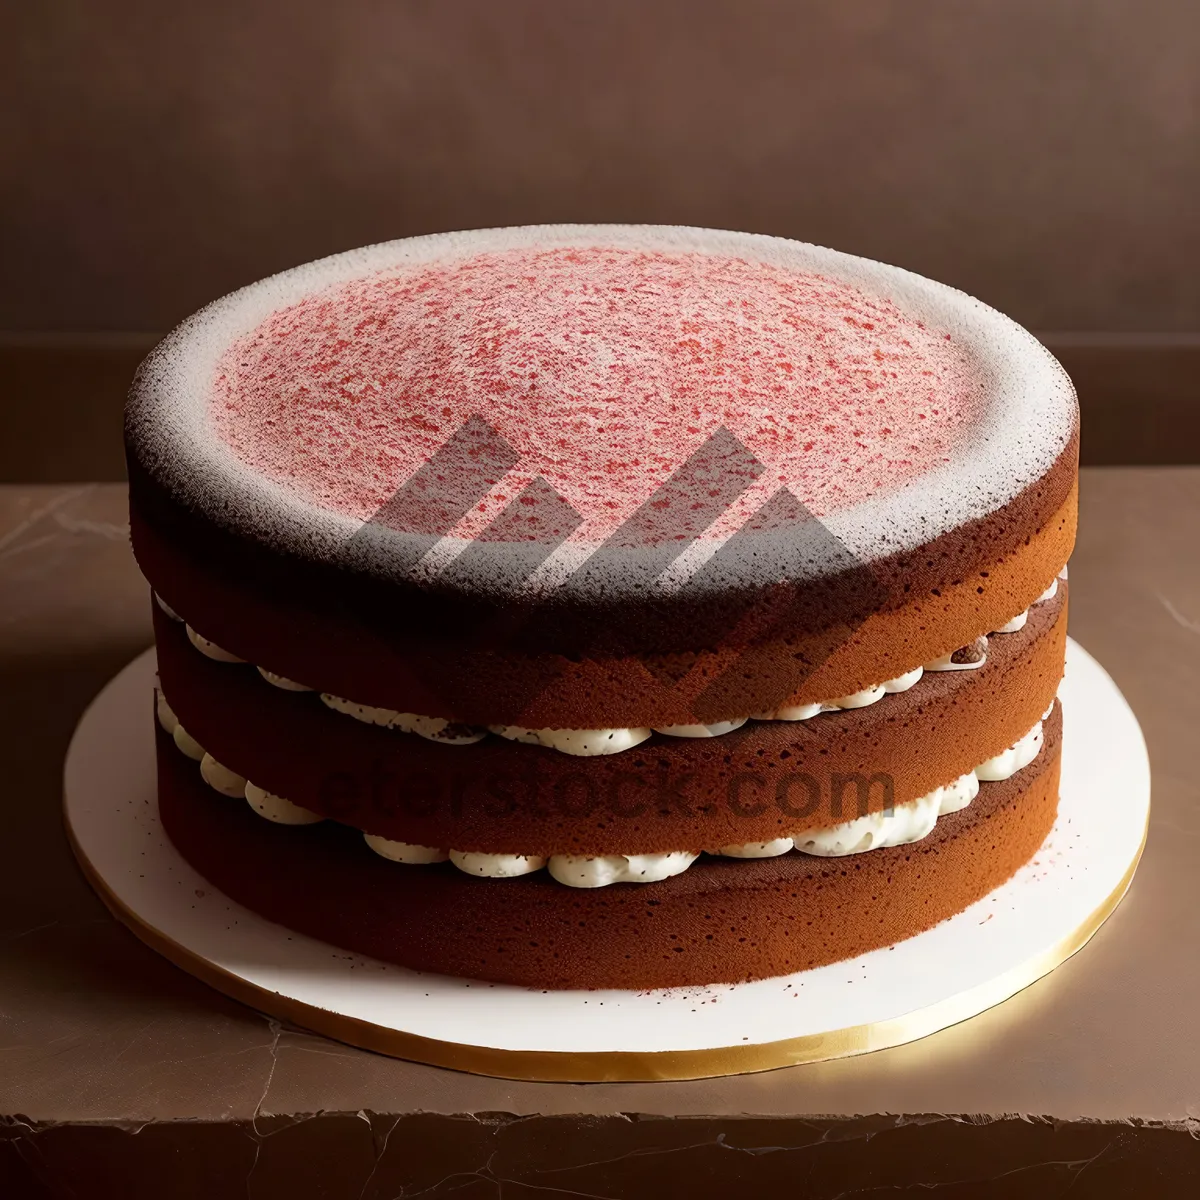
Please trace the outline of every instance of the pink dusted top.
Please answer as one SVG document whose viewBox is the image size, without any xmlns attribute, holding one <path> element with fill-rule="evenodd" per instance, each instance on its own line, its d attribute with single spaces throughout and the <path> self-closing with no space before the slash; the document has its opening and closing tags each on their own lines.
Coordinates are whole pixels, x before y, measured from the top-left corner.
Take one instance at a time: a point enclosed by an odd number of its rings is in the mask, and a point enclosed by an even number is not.
<svg viewBox="0 0 1200 1200">
<path fill-rule="evenodd" d="M 399 266 L 327 287 L 276 311 L 230 344 L 218 360 L 209 411 L 212 427 L 237 460 L 321 508 L 366 520 L 471 417 L 482 417 L 511 444 L 519 460 L 453 533 L 470 538 L 540 474 L 584 517 L 573 538 L 602 540 L 722 424 L 765 466 L 760 479 L 713 525 L 713 535 L 730 533 L 783 484 L 818 515 L 830 514 L 891 490 L 947 462 L 983 411 L 982 389 L 971 353 L 950 337 L 847 282 L 759 262 L 687 251 L 525 247 L 416 267 Z"/>
</svg>

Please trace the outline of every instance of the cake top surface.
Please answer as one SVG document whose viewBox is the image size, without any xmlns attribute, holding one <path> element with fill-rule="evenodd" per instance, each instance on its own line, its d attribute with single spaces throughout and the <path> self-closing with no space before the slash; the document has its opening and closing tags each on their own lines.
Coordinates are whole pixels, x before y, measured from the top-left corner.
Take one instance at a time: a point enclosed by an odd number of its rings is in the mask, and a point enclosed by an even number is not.
<svg viewBox="0 0 1200 1200">
<path fill-rule="evenodd" d="M 858 556 L 910 547 L 1002 506 L 1049 469 L 1075 429 L 1075 395 L 1061 369 L 1029 334 L 976 300 L 898 269 L 784 239 L 667 227 L 567 226 L 484 231 L 387 243 L 286 272 L 217 302 L 177 329 L 144 365 L 130 402 L 129 427 L 133 452 L 171 489 L 259 535 L 328 551 L 370 522 L 429 544 L 546 542 L 578 557 L 599 544 L 719 543 L 787 497 L 805 519 L 813 515 Z"/>
<path fill-rule="evenodd" d="M 463 519 L 455 532 L 475 537 L 540 475 L 584 518 L 567 536 L 578 541 L 603 541 L 722 425 L 762 465 L 763 476 L 715 519 L 712 534 L 732 533 L 779 485 L 788 485 L 814 514 L 824 515 L 894 487 L 951 458 L 956 441 L 982 416 L 982 390 L 969 353 L 950 337 L 844 281 L 723 256 L 597 247 L 544 249 L 532 246 L 405 270 L 387 270 L 333 286 L 276 311 L 222 354 L 208 408 L 214 431 L 238 460 L 320 507 L 367 520 L 472 417 L 483 419 L 517 452 L 516 465 Z"/>
</svg>

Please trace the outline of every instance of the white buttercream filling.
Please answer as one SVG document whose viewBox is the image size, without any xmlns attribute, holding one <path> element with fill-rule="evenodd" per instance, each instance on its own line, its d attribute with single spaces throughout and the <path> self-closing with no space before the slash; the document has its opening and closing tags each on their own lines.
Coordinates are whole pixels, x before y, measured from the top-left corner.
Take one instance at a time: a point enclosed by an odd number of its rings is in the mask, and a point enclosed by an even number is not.
<svg viewBox="0 0 1200 1200">
<path fill-rule="evenodd" d="M 552 748 L 565 753 L 581 756 L 596 756 L 618 753 L 636 746 L 651 736 L 652 730 L 646 727 L 602 729 L 533 729 L 504 725 L 492 725 L 487 727 L 489 731 L 507 739 Z"/>
<path fill-rule="evenodd" d="M 1016 632 L 1024 628 L 1027 621 L 1030 609 L 1026 609 L 995 630 L 994 633 L 1004 634 Z M 1034 601 L 1032 606 L 1046 602 L 1054 598 L 1058 591 L 1058 577 L 1052 580 L 1048 588 L 1038 597 Z M 1066 579 L 1066 567 L 1065 565 L 1059 578 Z"/>
<path fill-rule="evenodd" d="M 793 838 L 779 838 L 768 841 L 725 846 L 709 853 L 722 857 L 743 858 L 758 858 L 777 857 L 792 850 L 795 844 Z"/>
<path fill-rule="evenodd" d="M 653 727 L 653 731 L 668 736 L 686 738 L 704 738 L 720 736 L 741 727 L 749 718 L 737 718 L 710 724 L 685 724 L 657 727 Z"/>
<path fill-rule="evenodd" d="M 1018 614 L 1003 625 L 992 631 L 997 634 L 1005 634 L 1017 632 L 1025 627 L 1028 618 L 1028 609 Z"/>
<path fill-rule="evenodd" d="M 496 854 L 450 850 L 448 856 L 453 865 L 465 873 L 483 877 L 504 879 L 517 877 L 535 872 L 546 866 L 547 859 L 543 857 L 512 854 Z"/>
<path fill-rule="evenodd" d="M 175 729 L 172 736 L 177 747 L 188 757 L 198 762 L 202 762 L 205 752 L 199 743 L 187 733 L 180 723 Z"/>
<path fill-rule="evenodd" d="M 1042 725 L 1040 721 L 1032 730 L 1012 746 L 976 767 L 975 774 L 980 781 L 995 781 L 1007 779 L 1034 760 L 1040 751 L 1043 739 Z"/>
<path fill-rule="evenodd" d="M 266 819 L 276 823 L 290 825 L 305 825 L 319 823 L 324 819 L 321 815 L 295 804 L 248 781 L 244 788 L 244 797 L 254 811 Z"/>
<path fill-rule="evenodd" d="M 447 852 L 438 848 L 406 843 L 364 833 L 364 840 L 373 851 L 381 856 L 400 863 L 421 865 L 447 861 L 449 857 Z"/>
<path fill-rule="evenodd" d="M 231 663 L 241 663 L 246 660 L 225 650 L 209 639 L 202 636 L 191 625 L 185 625 L 186 632 L 189 640 L 197 649 L 207 657 L 216 661 Z"/>
<path fill-rule="evenodd" d="M 925 669 L 934 672 L 974 670 L 985 665 L 987 657 L 987 639 L 985 635 L 977 639 L 971 648 L 980 648 L 980 656 L 977 660 L 957 662 L 953 661 L 955 654 L 965 647 L 948 652 L 927 664 Z M 978 643 L 982 643 L 982 647 L 978 647 Z"/>
<path fill-rule="evenodd" d="M 155 707 L 157 721 L 166 733 L 173 736 L 175 731 L 179 724 L 178 719 L 160 688 L 156 687 L 155 692 Z"/>
<path fill-rule="evenodd" d="M 210 754 L 205 753 L 201 759 L 200 772 L 205 781 L 218 792 L 233 798 L 244 798 L 248 781 L 242 776 L 219 763 Z"/>
<path fill-rule="evenodd" d="M 636 855 L 578 856 L 570 855 L 554 855 L 549 858 L 548 869 L 553 878 L 567 886 L 579 888 L 592 888 L 608 886 L 615 883 L 644 883 L 661 881 L 683 872 L 700 856 L 696 853 L 681 851 Z"/>
<path fill-rule="evenodd" d="M 274 686 L 283 690 L 298 692 L 308 692 L 314 690 L 306 686 L 259 666 L 257 669 L 262 678 Z"/>
<path fill-rule="evenodd" d="M 477 726 L 355 702 L 324 692 L 319 697 L 327 707 L 361 721 L 451 745 L 474 744 L 491 733 L 510 740 L 546 747 L 575 756 L 592 756 L 619 753 L 637 746 L 656 732 L 666 736 L 693 738 L 716 737 L 737 729 L 750 720 L 806 721 L 820 714 L 862 708 L 881 701 L 886 695 L 906 691 L 920 680 L 924 672 L 975 670 L 986 663 L 986 651 L 978 662 L 952 663 L 956 649 L 896 677 L 840 697 L 798 705 L 789 705 L 709 724 L 589 729 L 530 728 L 508 725 Z M 236 663 L 245 661 L 201 636 L 188 624 L 188 638 L 203 654 L 217 661 Z M 314 689 L 258 666 L 259 674 L 268 682 L 284 690 L 302 692 Z M 993 632 L 1010 634 L 1024 627 L 1028 618 L 1028 608 Z M 1057 594 L 1057 578 L 1034 603 L 1049 601 Z M 156 599 L 168 616 L 182 621 L 157 595 Z"/>
<path fill-rule="evenodd" d="M 160 689 L 156 689 L 155 699 L 157 720 L 182 752 L 199 763 L 201 776 L 214 790 L 232 798 L 244 798 L 259 815 L 276 823 L 297 825 L 317 823 L 323 820 L 322 816 L 265 790 L 222 764 L 209 754 L 185 730 Z"/>
<path fill-rule="evenodd" d="M 487 735 L 485 730 L 452 722 L 446 719 L 396 711 L 375 706 L 358 704 L 326 693 L 320 693 L 320 700 L 332 709 L 350 716 L 365 723 L 373 724 L 407 733 L 414 733 L 427 739 L 452 744 L 469 744 L 477 742 Z"/>
<path fill-rule="evenodd" d="M 178 749 L 188 757 L 198 762 L 202 762 L 205 756 L 205 752 L 198 742 L 188 734 L 174 713 L 162 692 L 159 689 L 156 693 L 156 713 L 159 724 L 173 739 Z"/>
<path fill-rule="evenodd" d="M 977 661 L 956 663 L 952 661 L 952 655 L 958 651 L 952 651 L 928 663 L 925 669 L 932 672 L 959 671 L 979 669 L 986 663 L 986 657 L 982 658 Z"/>
<path fill-rule="evenodd" d="M 183 618 L 156 593 L 153 593 L 155 601 L 163 612 L 171 619 L 178 622 L 182 622 Z"/>
<path fill-rule="evenodd" d="M 821 713 L 848 710 L 869 706 L 883 699 L 885 695 L 907 691 L 921 679 L 926 668 L 918 667 L 899 676 L 851 694 L 830 700 L 798 705 L 787 705 L 754 714 L 751 719 L 760 720 L 804 721 Z"/>
<path fill-rule="evenodd" d="M 795 839 L 796 849 L 811 855 L 831 857 L 855 854 L 873 849 L 906 844 L 921 840 L 931 832 L 939 816 L 966 807 L 978 793 L 979 779 L 974 772 L 969 772 L 958 779 L 915 800 L 886 811 L 871 813 L 829 829 L 809 832 Z"/>
</svg>

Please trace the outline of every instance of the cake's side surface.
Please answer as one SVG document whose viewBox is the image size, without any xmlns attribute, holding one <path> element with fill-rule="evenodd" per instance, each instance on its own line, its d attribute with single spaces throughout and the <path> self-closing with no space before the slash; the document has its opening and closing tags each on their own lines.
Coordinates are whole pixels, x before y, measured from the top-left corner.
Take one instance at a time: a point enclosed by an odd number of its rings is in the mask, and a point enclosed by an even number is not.
<svg viewBox="0 0 1200 1200">
<path fill-rule="evenodd" d="M 653 884 L 586 891 L 564 889 L 542 874 L 511 880 L 472 879 L 445 864 L 405 871 L 372 855 L 351 831 L 330 825 L 285 829 L 258 820 L 248 808 L 213 794 L 163 733 L 159 738 L 160 811 L 164 827 L 183 857 L 231 898 L 272 921 L 346 949 L 416 969 L 541 988 L 648 988 L 730 982 L 788 974 L 848 958 L 919 934 L 994 890 L 1034 856 L 1053 824 L 1057 807 L 1061 716 L 1057 709 L 1047 722 L 1046 745 L 1036 761 L 1006 780 L 991 784 L 969 807 L 943 818 L 923 841 L 833 860 L 794 855 L 758 861 L 705 860 L 681 876 Z"/>
</svg>

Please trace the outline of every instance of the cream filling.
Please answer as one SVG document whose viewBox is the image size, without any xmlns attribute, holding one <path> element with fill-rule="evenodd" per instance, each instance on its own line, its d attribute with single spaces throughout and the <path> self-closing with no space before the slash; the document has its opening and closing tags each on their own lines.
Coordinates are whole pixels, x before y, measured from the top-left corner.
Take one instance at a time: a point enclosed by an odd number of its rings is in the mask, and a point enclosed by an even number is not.
<svg viewBox="0 0 1200 1200">
<path fill-rule="evenodd" d="M 1028 616 L 1028 609 L 1008 621 L 1004 625 L 993 631 L 993 633 L 1002 634 L 1017 632 L 1025 626 Z"/>
<path fill-rule="evenodd" d="M 252 783 L 247 780 L 243 793 L 244 797 L 254 811 L 264 818 L 273 822 L 288 825 L 305 825 L 319 823 L 324 819 L 321 815 L 295 804 Z"/>
<path fill-rule="evenodd" d="M 1027 609 L 1015 616 L 1003 625 L 992 632 L 999 634 L 1004 634 L 1017 632 L 1025 627 L 1030 610 Z M 1052 580 L 1050 586 L 1032 603 L 1035 605 L 1046 602 L 1054 598 L 1058 589 L 1058 578 Z"/>
<path fill-rule="evenodd" d="M 977 638 L 972 648 L 980 654 L 979 658 L 973 661 L 954 662 L 954 656 L 961 651 L 957 649 L 943 655 L 926 665 L 927 670 L 940 672 L 945 671 L 958 671 L 978 669 L 986 663 L 987 651 L 987 636 Z"/>
<path fill-rule="evenodd" d="M 601 729 L 530 729 L 516 726 L 495 725 L 486 727 L 489 731 L 509 740 L 543 746 L 576 756 L 596 756 L 618 753 L 636 746 L 651 736 L 652 730 L 646 727 Z"/>
<path fill-rule="evenodd" d="M 852 855 L 873 849 L 906 844 L 921 840 L 931 832 L 940 816 L 967 806 L 978 794 L 979 780 L 975 772 L 970 772 L 914 801 L 896 807 L 890 812 L 870 813 L 830 829 L 810 832 L 796 839 L 795 848 L 806 854 L 829 857 Z"/>
<path fill-rule="evenodd" d="M 244 799 L 261 816 L 276 823 L 296 825 L 317 823 L 324 819 L 321 815 L 268 792 L 220 763 L 203 749 L 184 729 L 160 689 L 156 689 L 156 714 L 159 724 L 173 739 L 176 745 L 184 754 L 198 762 L 201 776 L 214 790 L 232 798 Z"/>
<path fill-rule="evenodd" d="M 418 735 L 430 740 L 442 741 L 451 744 L 468 744 L 477 742 L 486 736 L 486 730 L 454 723 L 442 718 L 429 717 L 366 705 L 357 704 L 322 692 L 319 699 L 329 707 L 363 722 Z"/>
<path fill-rule="evenodd" d="M 215 643 L 199 634 L 194 628 L 189 625 L 185 624 L 186 633 L 189 640 L 201 653 L 215 661 L 230 663 L 243 663 L 245 660 L 220 647 Z"/>
<path fill-rule="evenodd" d="M 156 714 L 160 725 L 173 739 L 178 749 L 188 757 L 202 763 L 206 752 L 186 731 L 167 702 L 160 689 L 156 694 Z"/>
<path fill-rule="evenodd" d="M 1032 730 L 1015 744 L 976 767 L 974 774 L 981 781 L 1000 781 L 1009 778 L 1034 760 L 1040 752 L 1043 741 L 1043 733 L 1041 721 Z"/>
<path fill-rule="evenodd" d="M 509 725 L 477 726 L 359 703 L 322 692 L 319 699 L 328 707 L 360 721 L 451 745 L 465 745 L 479 742 L 490 733 L 510 740 L 537 745 L 576 756 L 596 756 L 622 752 L 641 744 L 655 732 L 672 737 L 699 738 L 720 736 L 741 727 L 748 720 L 804 721 L 824 713 L 861 708 L 881 701 L 886 695 L 903 692 L 915 685 L 926 671 L 974 670 L 986 663 L 986 637 L 982 640 L 982 655 L 977 662 L 956 663 L 951 661 L 957 649 L 896 677 L 845 696 L 801 705 L 789 705 L 711 724 L 691 724 L 657 727 L 631 727 L 596 729 L 529 728 Z M 215 661 L 238 663 L 246 661 L 204 638 L 187 624 L 187 637 L 197 649 Z M 314 689 L 257 666 L 260 675 L 270 684 L 285 690 L 302 692 Z M 993 632 L 999 634 L 1017 632 L 1028 620 L 1028 608 Z M 1057 577 L 1033 603 L 1047 602 L 1057 594 Z M 162 611 L 177 621 L 182 619 L 155 594 Z"/>
<path fill-rule="evenodd" d="M 634 855 L 581 856 L 555 855 L 550 857 L 548 867 L 550 875 L 557 881 L 569 887 L 584 888 L 596 888 L 618 883 L 644 883 L 661 881 L 684 872 L 699 857 L 698 853 L 683 851 Z"/>
<path fill-rule="evenodd" d="M 161 596 L 154 592 L 154 600 L 162 611 L 172 620 L 182 623 L 183 619 L 176 611 L 163 600 Z"/>
<path fill-rule="evenodd" d="M 753 714 L 752 719 L 763 720 L 804 721 L 821 713 L 862 708 L 878 702 L 886 695 L 907 691 L 921 679 L 926 669 L 940 669 L 936 667 L 918 667 L 898 677 L 848 695 L 826 701 L 794 706 L 788 706 Z"/>
<path fill-rule="evenodd" d="M 313 690 L 305 685 L 300 684 L 274 672 L 269 671 L 259 666 L 257 669 L 262 678 L 274 686 L 283 690 L 298 692 L 308 692 Z"/>
<path fill-rule="evenodd" d="M 447 852 L 440 849 L 390 840 L 377 835 L 363 834 L 366 844 L 378 855 L 400 863 L 421 865 L 447 861 L 449 857 Z"/>
<path fill-rule="evenodd" d="M 204 780 L 217 791 L 233 798 L 244 798 L 248 781 L 242 776 L 219 763 L 209 754 L 205 752 L 200 763 L 200 771 Z"/>
<path fill-rule="evenodd" d="M 482 877 L 503 879 L 517 877 L 539 871 L 547 865 L 546 857 L 511 854 L 497 854 L 449 850 L 448 857 L 452 864 L 465 873 Z"/>
<path fill-rule="evenodd" d="M 1013 745 L 957 779 L 903 805 L 859 817 L 827 829 L 761 842 L 727 845 L 706 853 L 737 859 L 774 857 L 794 850 L 814 856 L 839 857 L 919 841 L 930 833 L 939 817 L 966 808 L 978 793 L 980 782 L 1006 780 L 1037 758 L 1043 744 L 1042 723 L 1053 709 L 1053 702 L 1033 728 Z M 464 873 L 489 878 L 514 878 L 546 868 L 553 879 L 571 888 L 596 888 L 618 883 L 658 882 L 684 872 L 699 856 L 700 851 L 671 851 L 632 855 L 552 855 L 548 857 L 453 850 L 406 843 L 364 832 L 364 841 L 373 852 L 398 863 L 416 865 L 449 861 Z M 160 690 L 155 693 L 158 720 L 184 753 L 200 762 L 201 775 L 218 793 L 236 798 L 244 798 L 260 816 L 279 824 L 300 825 L 321 822 L 322 816 L 267 791 L 219 763 L 186 734 Z"/>
<path fill-rule="evenodd" d="M 768 841 L 725 846 L 709 853 L 716 856 L 736 858 L 759 858 L 776 857 L 791 851 L 795 846 L 794 838 L 778 838 Z"/>
<path fill-rule="evenodd" d="M 704 738 L 721 736 L 743 726 L 749 718 L 736 718 L 730 720 L 709 724 L 684 724 L 661 727 L 653 727 L 653 731 L 668 736 L 686 738 Z"/>
</svg>

